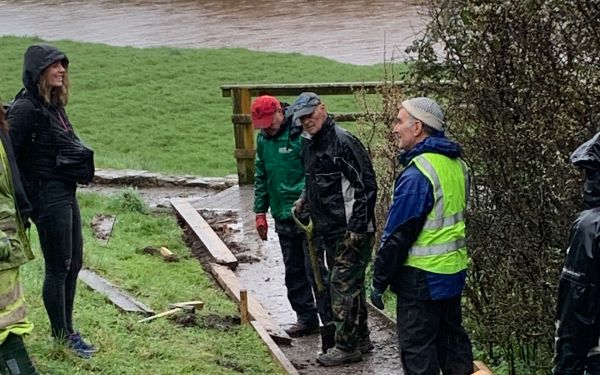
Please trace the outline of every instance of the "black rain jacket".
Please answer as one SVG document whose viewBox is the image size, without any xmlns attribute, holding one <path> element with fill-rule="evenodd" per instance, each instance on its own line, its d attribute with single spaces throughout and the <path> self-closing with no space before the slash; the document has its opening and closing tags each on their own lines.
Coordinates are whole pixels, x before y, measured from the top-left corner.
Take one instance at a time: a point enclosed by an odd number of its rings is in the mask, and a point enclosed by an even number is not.
<svg viewBox="0 0 600 375">
<path fill-rule="evenodd" d="M 556 315 L 556 343 L 553 374 L 558 375 L 584 375 L 584 370 L 591 362 L 600 360 L 600 214 L 600 132 L 595 137 L 582 145 L 570 156 L 573 164 L 584 169 L 586 173 L 584 188 L 584 208 L 572 225 L 565 263 L 560 277 L 558 303 Z"/>
<path fill-rule="evenodd" d="M 302 152 L 301 156 L 305 172 L 305 189 L 304 196 L 309 208 L 315 235 L 330 238 L 341 236 L 347 231 L 358 233 L 373 233 L 375 229 L 374 213 L 377 190 L 375 175 L 370 158 L 364 147 L 358 139 L 347 131 L 337 126 L 331 117 L 328 117 L 320 131 L 310 139 L 304 139 Z"/>
<path fill-rule="evenodd" d="M 25 89 L 21 91 L 10 108 L 7 118 L 10 128 L 9 132 L 15 156 L 21 175 L 25 189 L 29 196 L 32 192 L 32 182 L 38 180 L 54 179 L 71 180 L 56 168 L 58 149 L 70 149 L 80 143 L 67 116 L 64 107 L 52 104 L 44 105 L 38 90 L 38 83 L 44 69 L 57 61 L 62 61 L 64 66 L 68 66 L 68 58 L 64 53 L 54 47 L 45 45 L 33 45 L 25 52 L 22 78 Z"/>
</svg>

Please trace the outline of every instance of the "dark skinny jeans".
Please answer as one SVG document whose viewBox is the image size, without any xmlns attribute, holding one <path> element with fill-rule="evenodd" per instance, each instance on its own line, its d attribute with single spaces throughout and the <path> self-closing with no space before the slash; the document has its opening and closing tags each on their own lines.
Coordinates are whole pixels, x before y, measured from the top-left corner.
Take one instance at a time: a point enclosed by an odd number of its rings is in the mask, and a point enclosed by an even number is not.
<svg viewBox="0 0 600 375">
<path fill-rule="evenodd" d="M 76 183 L 57 180 L 36 181 L 33 187 L 35 193 L 32 202 L 34 208 L 32 218 L 37 228 L 41 247 L 45 261 L 45 276 L 43 288 L 43 300 L 51 325 L 53 337 L 62 338 L 74 331 L 72 319 L 78 273 L 82 267 L 83 247 L 80 212 L 76 196 Z"/>
</svg>

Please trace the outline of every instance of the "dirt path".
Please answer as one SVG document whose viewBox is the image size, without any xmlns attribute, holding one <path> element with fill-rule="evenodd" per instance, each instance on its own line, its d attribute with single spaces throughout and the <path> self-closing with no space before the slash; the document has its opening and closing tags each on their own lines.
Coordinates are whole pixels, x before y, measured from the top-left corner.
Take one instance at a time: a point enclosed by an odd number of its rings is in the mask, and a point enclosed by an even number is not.
<svg viewBox="0 0 600 375">
<path fill-rule="evenodd" d="M 275 223 L 269 216 L 269 238 L 266 242 L 260 240 L 254 227 L 254 214 L 251 210 L 253 199 L 252 187 L 239 187 L 235 186 L 218 194 L 189 202 L 201 213 L 238 259 L 239 263 L 235 273 L 247 289 L 262 305 L 279 325 L 285 328 L 293 324 L 297 319 L 287 299 L 284 281 L 284 265 L 276 233 L 272 229 Z M 394 322 L 375 309 L 369 308 L 369 326 L 375 349 L 372 353 L 364 356 L 361 362 L 340 367 L 327 368 L 319 365 L 316 361 L 317 354 L 320 350 L 320 335 L 294 339 L 292 346 L 279 346 L 301 374 L 403 374 L 400 363 Z"/>
<path fill-rule="evenodd" d="M 169 205 L 169 199 L 174 197 L 189 198 L 193 206 L 197 208 L 238 259 L 239 263 L 236 274 L 250 293 L 252 293 L 278 324 L 284 328 L 294 323 L 296 319 L 287 299 L 284 283 L 284 266 L 272 219 L 269 216 L 269 240 L 264 242 L 259 239 L 254 228 L 254 215 L 251 211 L 252 197 L 252 187 L 246 187 L 241 189 L 236 186 L 221 192 L 210 187 L 170 186 L 150 186 L 142 184 L 137 189 L 141 196 L 150 207 L 166 210 Z M 320 336 L 316 335 L 303 338 L 295 338 L 291 346 L 281 346 L 282 350 L 301 374 L 403 374 L 400 363 L 394 322 L 373 308 L 369 308 L 369 325 L 375 349 L 373 353 L 365 355 L 362 362 L 340 367 L 326 368 L 317 364 L 316 357 L 320 349 Z M 96 184 L 81 190 L 110 194 L 125 187 L 105 179 L 103 184 Z M 186 232 L 192 253 L 201 259 L 206 255 L 201 243 Z"/>
</svg>

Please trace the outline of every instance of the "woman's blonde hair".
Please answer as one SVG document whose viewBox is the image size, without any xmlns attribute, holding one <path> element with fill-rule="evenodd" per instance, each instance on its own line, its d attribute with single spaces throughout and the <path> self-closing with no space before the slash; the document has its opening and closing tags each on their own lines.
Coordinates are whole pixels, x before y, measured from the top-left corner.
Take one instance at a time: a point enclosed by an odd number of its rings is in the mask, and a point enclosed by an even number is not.
<svg viewBox="0 0 600 375">
<path fill-rule="evenodd" d="M 39 94 L 43 99 L 45 106 L 51 103 L 55 105 L 66 106 L 68 102 L 69 86 L 68 70 L 67 65 L 63 64 L 65 71 L 63 75 L 63 82 L 62 86 L 58 87 L 54 87 L 50 85 L 49 81 L 48 72 L 51 65 L 43 70 L 40 76 L 38 84 L 38 90 Z"/>
</svg>

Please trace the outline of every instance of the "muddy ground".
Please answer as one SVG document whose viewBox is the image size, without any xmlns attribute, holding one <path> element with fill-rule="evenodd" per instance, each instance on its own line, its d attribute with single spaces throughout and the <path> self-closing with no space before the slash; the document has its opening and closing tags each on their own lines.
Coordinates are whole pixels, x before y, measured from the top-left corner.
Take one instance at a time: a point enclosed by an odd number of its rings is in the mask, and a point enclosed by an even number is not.
<svg viewBox="0 0 600 375">
<path fill-rule="evenodd" d="M 240 261 L 236 273 L 246 287 L 258 300 L 278 324 L 285 328 L 295 322 L 296 317 L 287 300 L 283 272 L 283 262 L 276 235 L 271 229 L 268 241 L 260 241 L 254 230 L 253 214 L 232 206 L 230 210 L 200 210 L 202 215 Z M 402 374 L 398 351 L 394 322 L 370 306 L 369 311 L 369 325 L 375 349 L 372 353 L 363 356 L 362 362 L 340 367 L 326 368 L 319 365 L 316 361 L 317 354 L 320 350 L 320 339 L 319 335 L 293 339 L 292 346 L 280 346 L 284 353 L 301 374 Z M 136 188 L 140 195 L 152 209 L 163 211 L 170 210 L 169 200 L 174 197 L 185 198 L 208 198 L 219 193 L 219 189 L 215 190 L 209 187 L 174 186 L 144 186 Z M 183 314 L 173 318 L 174 323 L 189 326 L 198 326 L 203 327 L 217 325 L 226 331 L 228 326 L 239 323 L 239 317 L 194 317 Z M 205 248 L 189 229 L 184 227 L 184 236 L 192 253 L 204 264 L 208 255 Z M 122 189 L 122 185 L 96 184 L 81 190 L 110 194 L 117 192 Z M 274 224 L 269 217 L 270 228 L 274 228 Z"/>
</svg>

